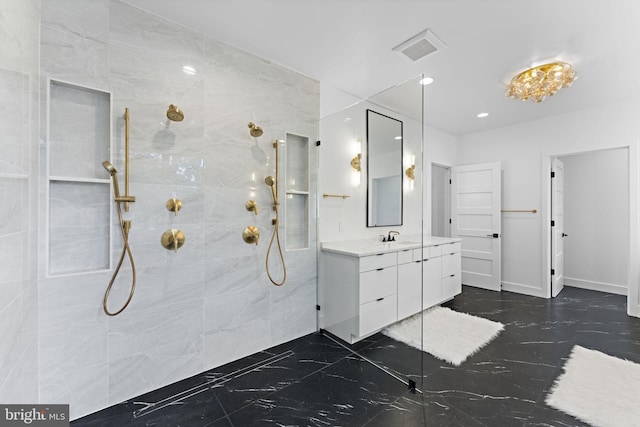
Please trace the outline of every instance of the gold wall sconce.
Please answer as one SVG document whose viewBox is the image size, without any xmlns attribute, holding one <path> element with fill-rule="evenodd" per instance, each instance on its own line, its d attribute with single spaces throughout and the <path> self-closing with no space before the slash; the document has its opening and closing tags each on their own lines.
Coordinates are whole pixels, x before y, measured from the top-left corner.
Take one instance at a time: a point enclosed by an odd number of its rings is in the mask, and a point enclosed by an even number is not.
<svg viewBox="0 0 640 427">
<path fill-rule="evenodd" d="M 356 171 L 359 172 L 361 172 L 361 162 L 362 154 L 360 153 L 358 153 L 351 161 L 350 163 L 352 168 Z"/>
<path fill-rule="evenodd" d="M 161 239 L 161 243 L 164 248 L 168 250 L 174 250 L 176 253 L 178 249 L 184 245 L 185 241 L 185 237 L 184 233 L 180 230 L 176 229 L 168 229 L 162 234 Z"/>
<path fill-rule="evenodd" d="M 255 226 L 252 225 L 247 227 L 243 230 L 242 237 L 245 242 L 249 244 L 255 244 L 257 247 L 260 234 L 259 229 Z"/>
<path fill-rule="evenodd" d="M 352 153 L 356 155 L 351 159 L 350 164 L 352 169 L 351 172 L 351 182 L 354 187 L 360 186 L 361 179 L 362 165 L 362 144 L 359 138 L 352 143 L 353 149 Z"/>
<path fill-rule="evenodd" d="M 167 200 L 166 205 L 167 210 L 171 211 L 169 212 L 174 212 L 175 216 L 177 216 L 182 207 L 182 203 L 179 199 L 175 198 L 170 198 L 172 199 Z"/>
<path fill-rule="evenodd" d="M 408 168 L 406 169 L 405 173 L 407 177 L 411 180 L 414 180 L 415 178 L 415 163 Z"/>
</svg>

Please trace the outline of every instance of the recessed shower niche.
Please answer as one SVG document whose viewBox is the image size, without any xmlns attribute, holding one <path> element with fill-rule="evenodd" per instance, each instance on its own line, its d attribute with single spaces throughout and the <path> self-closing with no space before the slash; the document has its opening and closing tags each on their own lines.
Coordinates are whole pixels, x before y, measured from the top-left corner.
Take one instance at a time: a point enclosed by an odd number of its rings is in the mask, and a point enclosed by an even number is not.
<svg viewBox="0 0 640 427">
<path fill-rule="evenodd" d="M 47 275 L 54 276 L 109 270 L 111 257 L 110 226 L 111 222 L 110 195 L 110 179 L 100 164 L 106 159 L 110 159 L 111 131 L 111 93 L 49 78 L 48 85 L 46 166 L 47 186 L 46 190 L 47 222 Z"/>
<path fill-rule="evenodd" d="M 286 133 L 286 140 L 285 145 L 286 151 L 286 250 L 305 249 L 309 248 L 309 197 L 310 193 L 309 180 L 309 138 L 291 133 Z"/>
</svg>

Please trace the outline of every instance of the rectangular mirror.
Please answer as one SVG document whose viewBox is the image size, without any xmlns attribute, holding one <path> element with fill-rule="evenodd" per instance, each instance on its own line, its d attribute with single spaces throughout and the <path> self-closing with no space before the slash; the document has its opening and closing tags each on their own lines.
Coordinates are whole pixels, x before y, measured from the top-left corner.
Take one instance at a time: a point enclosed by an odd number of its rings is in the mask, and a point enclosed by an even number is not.
<svg viewBox="0 0 640 427">
<path fill-rule="evenodd" d="M 394 226 L 402 225 L 403 213 L 402 170 L 403 146 L 403 122 L 371 110 L 366 110 L 367 149 L 367 227 Z"/>
</svg>

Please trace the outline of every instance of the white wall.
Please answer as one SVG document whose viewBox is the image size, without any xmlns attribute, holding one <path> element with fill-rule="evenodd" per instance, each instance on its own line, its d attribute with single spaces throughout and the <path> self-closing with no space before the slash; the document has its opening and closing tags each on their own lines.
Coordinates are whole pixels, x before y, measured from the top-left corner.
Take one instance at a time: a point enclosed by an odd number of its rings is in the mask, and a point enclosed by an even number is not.
<svg viewBox="0 0 640 427">
<path fill-rule="evenodd" d="M 38 121 L 39 34 L 40 12 L 40 2 L 36 0 L 2 1 L 0 8 L 0 119 L 0 129 L 2 153 L 0 157 L 0 196 L 3 202 L 0 206 L 0 309 L 0 403 L 36 403 L 38 398 L 37 380 L 38 368 L 37 327 L 38 323 L 37 266 L 36 258 L 37 246 Z"/>
<path fill-rule="evenodd" d="M 564 240 L 564 266 L 565 284 L 585 288 L 627 295 L 627 285 L 629 234 L 629 192 L 628 149 L 603 150 L 576 155 L 562 157 L 565 175 L 564 186 L 565 232 L 568 236 Z"/>
<path fill-rule="evenodd" d="M 465 164 L 496 161 L 502 162 L 503 176 L 503 186 L 502 197 L 503 209 L 538 209 L 538 214 L 504 214 L 502 220 L 503 240 L 502 251 L 503 269 L 502 273 L 503 289 L 539 296 L 548 296 L 548 265 L 546 248 L 548 236 L 549 203 L 545 191 L 550 178 L 546 177 L 549 155 L 557 156 L 607 148 L 630 147 L 630 204 L 631 226 L 630 304 L 629 311 L 639 313 L 637 289 L 637 264 L 635 260 L 637 253 L 637 217 L 637 146 L 640 135 L 640 106 L 636 103 L 628 102 L 574 113 L 470 135 L 460 138 L 458 146 L 458 164 Z M 544 102 L 539 107 L 544 108 Z"/>
</svg>

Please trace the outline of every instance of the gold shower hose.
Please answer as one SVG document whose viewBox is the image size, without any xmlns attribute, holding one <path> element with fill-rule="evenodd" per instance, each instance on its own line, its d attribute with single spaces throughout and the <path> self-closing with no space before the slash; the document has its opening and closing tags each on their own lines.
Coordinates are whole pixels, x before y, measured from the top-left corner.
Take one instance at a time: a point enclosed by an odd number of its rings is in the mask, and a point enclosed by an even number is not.
<svg viewBox="0 0 640 427">
<path fill-rule="evenodd" d="M 123 249 L 117 266 L 105 292 L 103 303 L 103 308 L 105 313 L 110 316 L 116 316 L 126 309 L 132 299 L 135 291 L 136 281 L 136 270 L 128 239 L 129 228 L 130 226 L 130 221 L 123 221 L 122 212 L 120 202 L 116 202 L 119 222 L 122 236 L 123 238 Z M 108 301 L 110 292 L 119 272 L 126 254 L 128 256 L 132 270 L 132 282 L 129 295 L 123 306 L 117 312 L 110 312 L 108 308 Z"/>
<path fill-rule="evenodd" d="M 266 264 L 266 271 L 269 279 L 273 284 L 277 286 L 281 286 L 285 283 L 287 274 L 280 241 L 278 227 L 279 223 L 278 204 L 277 197 L 273 185 L 270 185 L 271 189 L 274 203 L 273 204 L 273 208 L 275 212 L 275 218 L 273 221 L 274 229 L 267 252 L 266 257 L 265 266 Z M 269 262 L 270 254 L 274 241 L 274 237 L 277 241 L 277 244 L 280 258 L 283 269 L 283 277 L 281 282 L 275 281 L 271 275 L 269 267 Z M 277 171 L 276 174 L 277 177 Z"/>
</svg>

